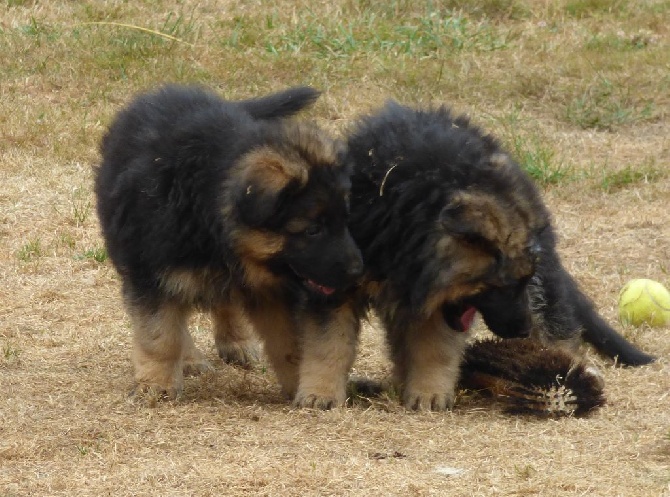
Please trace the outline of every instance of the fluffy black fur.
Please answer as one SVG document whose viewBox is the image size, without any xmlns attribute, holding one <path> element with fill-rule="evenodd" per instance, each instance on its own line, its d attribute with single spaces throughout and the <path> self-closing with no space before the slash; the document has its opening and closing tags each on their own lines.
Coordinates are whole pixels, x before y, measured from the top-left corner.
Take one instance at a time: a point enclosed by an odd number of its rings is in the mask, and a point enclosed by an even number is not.
<svg viewBox="0 0 670 497">
<path fill-rule="evenodd" d="M 244 306 L 262 337 L 274 343 L 270 354 L 286 393 L 294 397 L 298 389 L 297 357 L 310 353 L 295 335 L 305 333 L 305 320 L 327 324 L 341 304 L 337 294 L 355 281 L 362 271 L 361 256 L 347 229 L 347 200 L 350 170 L 338 161 L 337 144 L 313 125 L 292 123 L 285 119 L 311 104 L 319 95 L 312 88 L 295 88 L 261 98 L 236 102 L 226 101 L 211 92 L 195 87 L 168 86 L 138 97 L 116 117 L 101 145 L 102 163 L 96 171 L 95 185 L 98 213 L 110 258 L 122 278 L 125 301 L 135 325 L 137 382 L 173 393 L 181 388 L 180 373 L 165 372 L 191 359 L 184 324 L 189 309 L 195 306 L 214 311 L 221 337 L 245 341 L 228 321 L 234 307 Z M 159 347 L 149 343 L 153 334 L 167 342 Z M 304 393 L 319 401 L 320 391 Z"/>
<path fill-rule="evenodd" d="M 462 192 L 471 191 L 482 192 L 499 200 L 499 209 L 518 209 L 512 193 L 526 204 L 524 208 L 534 214 L 519 231 L 528 231 L 526 254 L 533 263 L 538 259 L 545 239 L 552 239 L 548 213 L 541 202 L 531 181 L 513 165 L 497 166 L 490 163 L 491 156 L 502 153 L 497 141 L 473 127 L 464 116 L 453 117 L 445 107 L 432 111 L 417 111 L 392 102 L 376 114 L 363 118 L 348 139 L 348 160 L 353 162 L 350 229 L 364 256 L 368 279 L 390 285 L 408 320 L 422 312 L 421 306 L 441 284 L 434 281 L 457 261 L 441 260 L 434 255 L 436 244 L 447 236 L 455 238 L 466 247 L 473 247 L 494 258 L 505 255 L 476 226 L 461 218 L 462 202 L 454 199 Z M 457 330 L 459 313 L 467 303 L 476 307 L 490 327 L 502 336 L 517 336 L 529 333 L 530 323 L 525 288 L 530 276 L 516 280 L 505 273 L 507 261 L 502 261 L 486 275 L 498 283 L 455 302 L 445 301 L 442 309 L 449 324 Z M 479 284 L 478 275 L 473 274 L 471 283 Z"/>
<path fill-rule="evenodd" d="M 403 401 L 412 408 L 424 403 L 435 409 L 435 399 L 441 396 L 434 388 L 451 388 L 457 367 L 452 365 L 463 349 L 465 341 L 454 338 L 454 332 L 468 330 L 473 307 L 479 312 L 490 329 L 500 337 L 526 336 L 532 329 L 543 341 L 576 343 L 583 337 L 601 351 L 625 364 L 643 364 L 653 359 L 627 342 L 597 315 L 592 305 L 560 263 L 549 214 L 534 183 L 491 136 L 471 125 L 465 117 L 455 117 L 444 107 L 419 111 L 391 102 L 378 112 L 362 118 L 348 137 L 348 161 L 353 162 L 350 229 L 363 254 L 366 267 L 366 284 L 363 292 L 385 325 L 399 383 L 419 383 Z M 451 369 L 451 373 L 442 372 L 443 386 L 429 379 L 428 366 L 416 364 L 433 362 L 433 369 Z M 439 310 L 449 328 L 441 330 L 432 315 Z M 433 336 L 435 350 L 424 344 Z M 451 343 L 452 355 L 447 351 L 446 343 Z"/>
<path fill-rule="evenodd" d="M 352 234 L 363 251 L 366 264 L 373 279 L 391 279 L 404 289 L 403 301 L 411 303 L 416 300 L 409 293 L 420 294 L 428 291 L 426 283 L 439 268 L 426 266 L 426 259 L 416 252 L 434 221 L 454 190 L 484 190 L 499 196 L 501 208 L 507 208 L 510 187 L 532 203 L 538 217 L 548 219 L 549 215 L 536 188 L 520 169 L 513 179 L 516 183 L 506 183 L 480 166 L 493 153 L 502 152 L 495 140 L 470 125 L 464 117 L 452 117 L 444 107 L 433 111 L 413 110 L 390 102 L 379 114 L 365 119 L 349 139 L 349 155 L 355 166 L 352 191 Z M 642 365 L 654 361 L 653 357 L 639 350 L 619 334 L 598 315 L 593 304 L 562 265 L 556 249 L 556 237 L 551 225 L 546 223 L 536 237 L 539 248 L 536 271 L 528 282 L 527 291 L 516 295 L 530 300 L 534 327 L 541 339 L 552 341 L 568 341 L 581 337 L 602 353 L 626 365 Z M 515 308 L 514 294 L 490 305 L 489 320 L 486 311 L 482 313 L 491 330 L 502 337 L 513 336 L 514 332 L 502 330 L 492 322 Z M 379 195 L 384 173 L 397 164 L 403 166 L 389 172 L 385 186 L 386 192 L 399 192 Z M 483 295 L 484 306 L 492 301 Z M 417 228 L 417 223 L 423 224 L 425 228 Z"/>
<path fill-rule="evenodd" d="M 394 363 L 396 379 L 404 388 L 403 401 L 408 407 L 440 409 L 451 406 L 465 335 L 477 310 L 489 327 L 502 336 L 526 336 L 532 328 L 532 316 L 526 288 L 542 252 L 545 238 L 551 236 L 549 217 L 532 182 L 504 152 L 496 141 L 471 125 L 465 117 L 453 117 L 446 108 L 421 111 L 390 103 L 380 111 L 361 119 L 348 138 L 347 159 L 353 163 L 350 229 L 363 254 L 367 270 L 363 292 L 385 326 Z"/>
<path fill-rule="evenodd" d="M 248 152 L 265 146 L 282 151 L 292 148 L 286 139 L 290 132 L 276 122 L 311 104 L 319 94 L 311 88 L 295 88 L 266 98 L 237 102 L 227 102 L 199 88 L 168 86 L 156 92 L 141 96 L 119 115 L 105 137 L 102 146 L 103 161 L 96 175 L 98 211 L 110 258 L 129 285 L 127 290 L 145 299 L 155 294 L 162 298 L 158 277 L 168 268 L 201 269 L 220 271 L 238 282 L 241 290 L 248 290 L 233 242 L 240 227 L 280 232 L 288 221 L 314 206 L 317 188 L 327 204 L 323 217 L 331 226 L 322 227 L 316 222 L 312 230 L 327 228 L 340 238 L 289 236 L 288 245 L 294 245 L 266 262 L 274 272 L 286 276 L 287 292 L 305 294 L 303 287 L 287 284 L 295 280 L 297 268 L 301 278 L 329 287 L 344 287 L 352 281 L 346 267 L 352 264 L 354 274 L 360 270 L 357 252 L 353 249 L 345 227 L 346 213 L 345 196 L 348 186 L 345 168 L 317 167 L 310 169 L 309 184 L 302 188 L 295 179 L 279 192 L 265 191 L 263 184 L 251 185 L 247 177 L 234 171 L 237 161 Z M 224 205 L 231 213 L 227 218 L 223 215 Z M 296 146 L 291 153 L 305 154 Z"/>
</svg>

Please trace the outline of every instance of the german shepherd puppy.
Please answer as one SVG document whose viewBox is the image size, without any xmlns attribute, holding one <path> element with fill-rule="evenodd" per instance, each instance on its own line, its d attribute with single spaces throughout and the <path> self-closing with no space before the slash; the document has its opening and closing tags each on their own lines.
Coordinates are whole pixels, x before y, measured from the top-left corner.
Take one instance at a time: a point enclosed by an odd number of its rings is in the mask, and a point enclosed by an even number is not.
<svg viewBox="0 0 670 497">
<path fill-rule="evenodd" d="M 549 214 L 533 182 L 493 138 L 471 125 L 466 117 L 453 117 L 447 108 L 416 110 L 391 102 L 375 114 L 362 118 L 349 134 L 346 161 L 353 163 L 350 230 L 362 252 L 366 268 L 361 297 L 376 311 L 386 330 L 394 367 L 394 377 L 403 390 L 403 402 L 408 408 L 440 410 L 451 407 L 468 330 L 477 311 L 494 334 L 508 338 L 539 334 L 543 340 L 576 342 L 581 335 L 609 356 L 618 355 L 620 363 L 641 364 L 652 359 L 625 341 L 596 314 L 591 304 L 560 264 Z"/>
<path fill-rule="evenodd" d="M 358 279 L 363 269 L 361 255 L 347 229 L 350 170 L 339 161 L 338 144 L 313 125 L 285 120 L 317 99 L 319 92 L 302 86 L 257 99 L 230 102 L 197 87 L 168 86 L 140 96 L 117 115 L 101 145 L 102 162 L 94 174 L 98 213 L 109 256 L 121 276 L 123 299 L 134 329 L 133 361 L 138 388 L 176 397 L 183 389 L 183 369 L 206 370 L 204 355 L 195 348 L 187 328 L 188 315 L 196 308 L 211 311 L 219 354 L 228 361 L 246 364 L 254 357 L 253 338 L 240 316 L 245 313 L 261 337 L 284 392 L 299 406 L 328 407 L 344 403 L 347 374 L 354 358 L 358 327 L 352 308 L 339 295 Z"/>
</svg>

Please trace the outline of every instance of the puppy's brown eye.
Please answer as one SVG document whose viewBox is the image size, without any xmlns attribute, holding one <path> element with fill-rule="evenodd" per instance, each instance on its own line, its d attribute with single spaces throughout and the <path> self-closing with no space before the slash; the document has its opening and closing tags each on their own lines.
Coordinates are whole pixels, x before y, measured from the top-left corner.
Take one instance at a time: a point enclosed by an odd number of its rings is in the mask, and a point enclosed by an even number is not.
<svg viewBox="0 0 670 497">
<path fill-rule="evenodd" d="M 307 227 L 304 232 L 304 235 L 308 237 L 313 237 L 317 236 L 321 234 L 323 230 L 322 226 L 319 224 L 314 223 Z"/>
</svg>

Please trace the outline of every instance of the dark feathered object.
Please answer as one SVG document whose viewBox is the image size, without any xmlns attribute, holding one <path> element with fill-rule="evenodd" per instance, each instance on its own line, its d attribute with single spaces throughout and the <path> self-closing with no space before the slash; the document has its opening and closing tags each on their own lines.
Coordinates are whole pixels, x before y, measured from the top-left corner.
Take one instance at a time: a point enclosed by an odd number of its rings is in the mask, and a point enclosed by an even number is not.
<svg viewBox="0 0 670 497">
<path fill-rule="evenodd" d="M 549 348 L 534 340 L 526 339 L 512 339 L 506 340 L 488 339 L 475 342 L 466 348 L 461 372 L 460 387 L 473 390 L 486 391 L 505 404 L 505 411 L 512 413 L 525 413 L 543 416 L 586 415 L 606 403 L 603 392 L 604 382 L 598 369 L 586 364 L 567 352 L 555 347 Z"/>
</svg>

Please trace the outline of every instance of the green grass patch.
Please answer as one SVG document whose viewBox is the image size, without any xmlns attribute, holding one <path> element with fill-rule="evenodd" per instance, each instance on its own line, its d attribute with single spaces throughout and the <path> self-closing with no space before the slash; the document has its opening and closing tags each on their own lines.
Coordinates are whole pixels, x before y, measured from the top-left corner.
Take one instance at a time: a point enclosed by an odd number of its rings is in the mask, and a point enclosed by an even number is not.
<svg viewBox="0 0 670 497">
<path fill-rule="evenodd" d="M 85 30 L 95 30 L 117 43 L 136 49 L 144 49 L 150 47 L 163 46 L 175 43 L 184 43 L 192 45 L 200 34 L 200 24 L 197 20 L 194 7 L 189 13 L 169 11 L 162 23 L 158 25 L 147 25 L 129 22 L 123 22 L 121 17 L 116 12 L 112 12 L 112 19 L 109 19 L 109 15 L 102 15 L 88 6 L 84 8 L 86 15 L 90 20 L 74 24 L 74 34 L 81 34 Z"/>
<path fill-rule="evenodd" d="M 95 20 L 77 22 L 73 23 L 68 33 L 64 33 L 63 37 L 71 40 L 71 44 L 77 46 L 81 56 L 78 61 L 82 68 L 86 67 L 99 73 L 110 75 L 106 82 L 131 79 L 143 69 L 150 66 L 159 73 L 162 79 L 180 79 L 173 76 L 172 71 L 156 67 L 157 62 L 164 62 L 176 71 L 183 65 L 183 59 L 177 54 L 183 49 L 192 50 L 200 36 L 201 26 L 193 9 L 189 12 L 169 12 L 161 23 L 146 24 L 126 22 L 113 16 L 113 20 L 101 18 L 103 16 L 94 12 L 86 12 L 86 16 Z M 91 46 L 95 46 L 97 50 L 87 50 Z M 170 57 L 175 61 L 168 64 Z"/>
<path fill-rule="evenodd" d="M 105 247 L 97 247 L 93 248 L 87 249 L 85 251 L 77 256 L 77 259 L 82 260 L 93 260 L 99 263 L 103 263 L 107 260 L 108 256 Z"/>
<path fill-rule="evenodd" d="M 531 177 L 542 186 L 557 185 L 571 178 L 570 169 L 558 159 L 554 150 L 551 146 L 537 136 L 524 136 L 516 134 L 512 138 L 511 145 L 513 153 L 520 165 Z"/>
<path fill-rule="evenodd" d="M 604 34 L 598 33 L 593 35 L 584 45 L 586 49 L 597 52 L 606 52 L 611 50 L 620 51 L 628 51 L 641 50 L 646 48 L 655 42 L 655 37 L 651 34 L 647 32 L 642 32 L 628 36 L 621 33 L 615 33 Z"/>
<path fill-rule="evenodd" d="M 34 240 L 29 241 L 20 248 L 17 253 L 17 258 L 22 262 L 30 262 L 35 260 L 39 258 L 43 255 L 43 250 L 41 244 L 41 240 L 38 238 L 32 239 Z"/>
<path fill-rule="evenodd" d="M 587 87 L 581 94 L 568 103 L 565 109 L 565 117 L 566 121 L 583 129 L 591 129 L 612 131 L 623 126 L 630 125 L 641 121 L 648 120 L 653 116 L 653 101 L 641 103 L 631 93 L 630 86 L 619 83 L 615 83 L 603 76 L 599 76 L 595 82 Z"/>
<path fill-rule="evenodd" d="M 19 30 L 25 35 L 34 39 L 39 40 L 43 37 L 49 37 L 53 41 L 57 35 L 52 28 L 43 23 L 33 16 L 31 16 L 28 24 L 24 24 L 19 26 Z"/>
<path fill-rule="evenodd" d="M 532 5 L 522 1 L 512 0 L 447 0 L 444 5 L 452 9 L 464 12 L 474 17 L 482 18 L 503 19 L 511 19 L 516 20 L 528 18 L 532 11 Z"/>
<path fill-rule="evenodd" d="M 628 0 L 572 0 L 567 3 L 565 7 L 566 13 L 572 17 L 581 19 L 598 15 L 624 15 L 628 10 Z"/>
<path fill-rule="evenodd" d="M 7 343 L 2 345 L 2 355 L 4 363 L 13 363 L 19 361 L 19 357 L 22 351 L 17 347 L 10 343 Z"/>
<path fill-rule="evenodd" d="M 666 171 L 656 166 L 655 160 L 650 160 L 640 165 L 636 166 L 629 165 L 619 171 L 607 172 L 602 176 L 600 183 L 600 188 L 607 193 L 612 193 L 637 184 L 652 183 L 667 176 Z"/>
<path fill-rule="evenodd" d="M 92 211 L 92 203 L 89 197 L 89 193 L 82 188 L 76 188 L 72 194 L 72 203 L 71 207 L 72 221 L 75 226 L 83 226 L 88 219 Z"/>
<path fill-rule="evenodd" d="M 521 130 L 519 111 L 515 110 L 502 120 L 503 128 L 502 138 L 505 146 L 523 169 L 539 184 L 544 187 L 560 184 L 572 178 L 572 170 L 557 155 L 550 143 L 535 132 L 525 132 Z"/>
<path fill-rule="evenodd" d="M 76 444 L 76 448 L 79 455 L 83 457 L 84 456 L 88 455 L 91 450 L 92 449 L 88 446 L 83 444 Z"/>
<path fill-rule="evenodd" d="M 407 18 L 388 18 L 371 8 L 362 11 L 356 16 L 341 18 L 325 18 L 310 11 L 304 11 L 296 21 L 282 19 L 275 13 L 266 15 L 264 23 L 259 26 L 251 17 L 237 17 L 231 22 L 229 35 L 221 40 L 224 46 L 238 49 L 254 46 L 274 55 L 303 53 L 329 59 L 350 57 L 354 55 L 404 55 L 424 57 L 454 53 L 464 50 L 493 51 L 507 48 L 513 36 L 509 29 L 500 28 L 485 20 L 477 21 L 455 12 L 427 11 L 421 15 Z"/>
<path fill-rule="evenodd" d="M 74 249 L 76 245 L 76 241 L 72 234 L 68 233 L 60 233 L 59 237 L 59 241 L 61 245 L 69 249 Z"/>
</svg>

